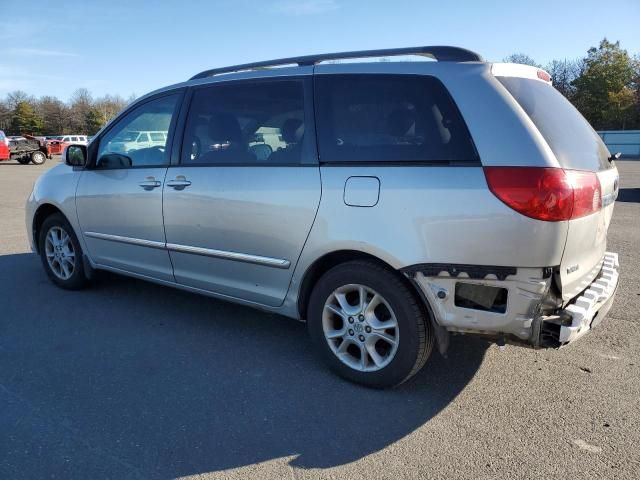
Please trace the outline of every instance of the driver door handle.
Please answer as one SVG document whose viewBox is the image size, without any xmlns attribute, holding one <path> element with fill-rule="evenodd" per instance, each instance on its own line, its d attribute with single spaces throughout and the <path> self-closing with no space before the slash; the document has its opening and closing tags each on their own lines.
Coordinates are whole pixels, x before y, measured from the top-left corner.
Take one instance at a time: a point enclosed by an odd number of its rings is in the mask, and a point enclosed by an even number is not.
<svg viewBox="0 0 640 480">
<path fill-rule="evenodd" d="M 185 176 L 181 175 L 178 175 L 174 180 L 170 180 L 166 182 L 166 186 L 171 187 L 177 190 L 181 190 L 191 185 L 191 181 L 188 181 Z"/>
<path fill-rule="evenodd" d="M 156 180 L 154 179 L 156 178 L 149 176 L 151 177 L 145 177 L 147 178 L 143 181 L 139 182 L 139 186 L 140 186 L 146 190 L 151 190 L 160 186 L 161 186 L 161 182 Z"/>
</svg>

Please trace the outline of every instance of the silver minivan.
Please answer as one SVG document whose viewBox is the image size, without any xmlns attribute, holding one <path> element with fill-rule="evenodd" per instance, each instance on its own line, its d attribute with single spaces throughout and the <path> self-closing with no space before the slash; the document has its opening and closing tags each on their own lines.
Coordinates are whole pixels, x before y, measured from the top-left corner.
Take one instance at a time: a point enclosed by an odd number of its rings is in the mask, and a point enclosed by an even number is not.
<svg viewBox="0 0 640 480">
<path fill-rule="evenodd" d="M 391 387 L 406 381 L 423 367 L 435 345 L 444 353 L 450 334 L 478 334 L 496 341 L 540 347 L 559 347 L 574 341 L 602 320 L 611 304 L 618 282 L 618 255 L 606 251 L 607 232 L 618 190 L 618 175 L 613 158 L 589 124 L 552 85 L 548 73 L 534 67 L 486 62 L 477 54 L 457 47 L 422 47 L 307 56 L 208 70 L 183 83 L 158 90 L 139 99 L 103 128 L 88 146 L 68 146 L 62 163 L 40 176 L 26 205 L 26 224 L 30 240 L 52 282 L 67 289 L 84 287 L 98 269 L 111 271 L 305 320 L 317 351 L 337 373 L 350 380 L 374 387 Z M 162 132 L 162 141 L 143 149 L 116 140 L 138 132 Z M 435 61 L 346 62 L 349 58 L 393 57 L 415 54 Z"/>
</svg>

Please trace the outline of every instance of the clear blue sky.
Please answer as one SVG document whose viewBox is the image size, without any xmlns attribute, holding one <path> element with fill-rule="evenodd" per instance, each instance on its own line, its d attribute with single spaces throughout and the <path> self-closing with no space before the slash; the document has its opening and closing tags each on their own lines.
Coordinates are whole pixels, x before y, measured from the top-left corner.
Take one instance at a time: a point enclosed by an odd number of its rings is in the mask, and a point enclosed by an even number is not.
<svg viewBox="0 0 640 480">
<path fill-rule="evenodd" d="M 512 52 L 527 53 L 542 64 L 554 58 L 573 58 L 582 56 L 603 37 L 618 41 L 632 53 L 640 53 L 640 0 L 536 0 L 519 2 L 515 0 L 459 1 L 409 0 L 281 0 L 259 1 L 248 0 L 110 1 L 84 1 L 0 0 L 0 96 L 18 88 L 36 96 L 50 94 L 66 100 L 76 88 L 86 87 L 97 97 L 105 94 L 140 95 L 159 87 L 181 81 L 206 68 L 266 59 L 331 51 L 443 44 L 462 46 L 477 51 L 490 60 L 500 60 Z"/>
</svg>

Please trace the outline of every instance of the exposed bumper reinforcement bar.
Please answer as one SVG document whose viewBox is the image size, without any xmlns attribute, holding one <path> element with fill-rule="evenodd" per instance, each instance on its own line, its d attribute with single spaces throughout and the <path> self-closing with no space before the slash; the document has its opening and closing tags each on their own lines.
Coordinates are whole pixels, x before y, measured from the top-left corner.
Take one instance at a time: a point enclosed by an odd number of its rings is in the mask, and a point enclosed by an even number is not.
<svg viewBox="0 0 640 480">
<path fill-rule="evenodd" d="M 574 300 L 563 310 L 571 316 L 571 323 L 560 327 L 558 342 L 562 345 L 574 341 L 601 322 L 608 312 L 615 296 L 619 278 L 619 262 L 617 253 L 606 252 L 603 261 L 603 266 L 599 275 L 585 291 Z"/>
</svg>

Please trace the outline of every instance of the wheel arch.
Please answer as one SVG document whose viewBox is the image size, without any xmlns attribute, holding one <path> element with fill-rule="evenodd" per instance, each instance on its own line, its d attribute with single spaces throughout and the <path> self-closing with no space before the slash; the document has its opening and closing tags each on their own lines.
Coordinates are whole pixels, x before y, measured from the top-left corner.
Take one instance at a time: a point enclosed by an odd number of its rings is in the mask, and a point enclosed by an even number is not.
<svg viewBox="0 0 640 480">
<path fill-rule="evenodd" d="M 306 319 L 309 300 L 314 286 L 323 274 L 335 266 L 353 260 L 368 260 L 384 267 L 396 275 L 416 296 L 420 305 L 432 326 L 437 346 L 441 354 L 445 354 L 449 345 L 449 335 L 446 329 L 438 324 L 434 311 L 427 298 L 413 278 L 408 276 L 375 255 L 356 250 L 337 250 L 325 254 L 313 262 L 304 273 L 297 297 L 297 313 L 299 319 Z"/>
<path fill-rule="evenodd" d="M 42 203 L 36 210 L 33 217 L 32 226 L 33 244 L 35 247 L 37 253 L 39 253 L 39 242 L 40 230 L 45 220 L 50 216 L 57 213 L 61 214 L 68 221 L 66 216 L 60 208 L 51 203 Z"/>
<path fill-rule="evenodd" d="M 300 318 L 305 319 L 310 297 L 314 286 L 321 277 L 323 275 L 332 268 L 338 265 L 349 261 L 358 260 L 368 260 L 381 266 L 392 272 L 415 293 L 420 300 L 420 304 L 424 306 L 429 316 L 432 316 L 430 308 L 424 304 L 424 299 L 417 290 L 416 285 L 405 275 L 385 261 L 375 255 L 357 250 L 344 249 L 330 252 L 323 255 L 314 261 L 306 270 L 302 278 L 298 292 L 297 299 L 297 312 Z"/>
</svg>

